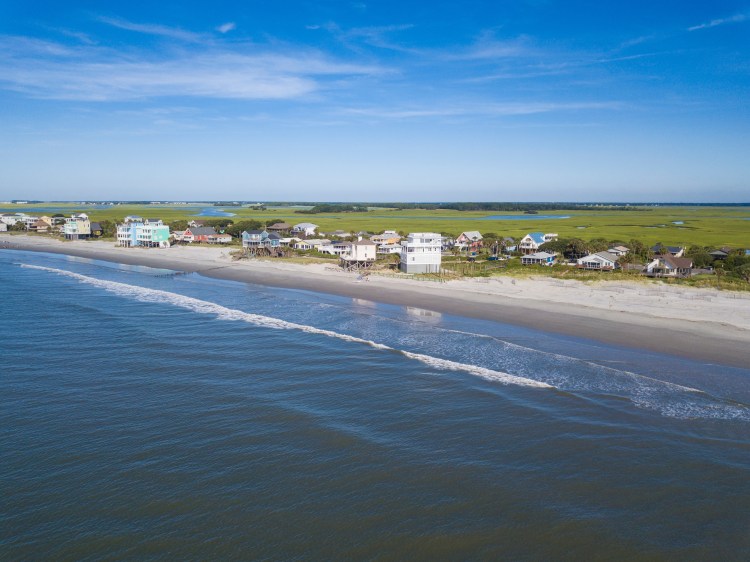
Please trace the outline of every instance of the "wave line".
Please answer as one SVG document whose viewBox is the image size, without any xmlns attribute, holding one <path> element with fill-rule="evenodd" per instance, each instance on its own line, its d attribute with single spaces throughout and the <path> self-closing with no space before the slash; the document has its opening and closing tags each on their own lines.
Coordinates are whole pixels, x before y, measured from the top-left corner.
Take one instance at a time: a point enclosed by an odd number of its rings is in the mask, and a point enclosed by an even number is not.
<svg viewBox="0 0 750 562">
<path fill-rule="evenodd" d="M 102 280 L 65 270 L 28 264 L 19 264 L 21 267 L 45 271 L 75 279 L 80 282 L 101 288 L 116 295 L 134 299 L 141 302 L 166 303 L 201 314 L 212 314 L 221 320 L 241 321 L 261 327 L 282 330 L 292 330 L 329 337 L 353 343 L 363 344 L 379 350 L 396 352 L 434 368 L 442 370 L 461 371 L 495 382 L 530 387 L 551 389 L 556 387 L 543 382 L 481 367 L 394 348 L 387 345 L 342 333 L 242 311 L 228 308 L 218 304 L 158 289 L 154 289 L 107 280 Z"/>
</svg>

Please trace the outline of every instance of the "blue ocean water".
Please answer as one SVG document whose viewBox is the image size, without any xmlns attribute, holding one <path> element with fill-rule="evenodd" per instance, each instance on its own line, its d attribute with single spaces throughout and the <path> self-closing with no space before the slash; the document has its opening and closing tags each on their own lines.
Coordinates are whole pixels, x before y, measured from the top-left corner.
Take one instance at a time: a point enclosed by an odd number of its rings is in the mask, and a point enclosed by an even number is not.
<svg viewBox="0 0 750 562">
<path fill-rule="evenodd" d="M 750 545 L 750 370 L 710 365 L 506 325 L 328 295 L 209 279 L 196 275 L 63 256 L 4 250 L 0 252 L 2 389 L 0 401 L 0 559 L 159 558 L 222 559 L 442 558 L 561 559 L 748 559 Z"/>
</svg>

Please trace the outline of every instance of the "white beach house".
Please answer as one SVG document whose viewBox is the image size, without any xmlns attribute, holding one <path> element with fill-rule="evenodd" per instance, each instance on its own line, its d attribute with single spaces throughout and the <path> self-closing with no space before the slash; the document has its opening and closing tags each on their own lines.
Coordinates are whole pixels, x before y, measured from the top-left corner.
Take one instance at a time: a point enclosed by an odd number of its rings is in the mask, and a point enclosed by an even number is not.
<svg viewBox="0 0 750 562">
<path fill-rule="evenodd" d="M 360 238 L 356 241 L 347 244 L 347 250 L 340 255 L 341 265 L 346 269 L 366 269 L 376 262 L 376 250 L 377 246 L 374 242 Z"/>
<path fill-rule="evenodd" d="M 593 270 L 612 270 L 616 268 L 617 264 L 617 256 L 614 255 L 606 251 L 591 254 L 578 259 L 577 264 L 578 268 Z"/>
<path fill-rule="evenodd" d="M 318 229 L 318 225 L 312 223 L 304 222 L 295 225 L 292 229 L 292 233 L 296 235 L 314 236 L 317 229 Z"/>
<path fill-rule="evenodd" d="M 400 269 L 406 273 L 439 273 L 441 266 L 442 236 L 436 233 L 410 233 L 405 241 L 401 242 L 401 250 Z"/>
</svg>

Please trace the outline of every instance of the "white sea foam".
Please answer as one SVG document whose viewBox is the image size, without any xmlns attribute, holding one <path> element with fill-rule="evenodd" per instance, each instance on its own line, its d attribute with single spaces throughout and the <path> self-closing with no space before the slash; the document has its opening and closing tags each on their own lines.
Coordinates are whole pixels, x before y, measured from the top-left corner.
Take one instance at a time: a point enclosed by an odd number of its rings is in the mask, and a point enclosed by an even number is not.
<svg viewBox="0 0 750 562">
<path fill-rule="evenodd" d="M 438 328 L 438 329 L 459 334 L 495 340 L 510 349 L 514 349 L 527 353 L 542 354 L 558 363 L 566 363 L 574 367 L 570 373 L 561 374 L 555 369 L 541 376 L 555 388 L 568 391 L 584 391 L 600 393 L 613 393 L 629 398 L 632 403 L 640 408 L 657 411 L 664 416 L 683 419 L 698 418 L 750 421 L 750 405 L 711 395 L 705 391 L 638 373 L 605 365 L 589 360 L 543 350 L 536 349 L 503 340 L 492 336 L 458 330 Z M 585 376 L 583 370 L 574 368 L 578 365 L 587 369 L 591 376 Z"/>
<path fill-rule="evenodd" d="M 117 295 L 143 302 L 166 303 L 201 314 L 211 314 L 222 320 L 241 321 L 262 327 L 283 330 L 294 330 L 333 338 L 353 343 L 364 344 L 376 349 L 401 353 L 406 357 L 416 360 L 436 369 L 466 372 L 485 379 L 501 383 L 540 388 L 555 388 L 546 383 L 486 368 L 393 348 L 389 346 L 369 340 L 333 331 L 233 309 L 214 303 L 162 290 L 143 287 L 107 280 L 99 279 L 64 270 L 28 264 L 20 264 L 22 267 L 46 271 L 78 280 L 83 283 L 101 288 Z"/>
<path fill-rule="evenodd" d="M 684 419 L 705 418 L 750 421 L 750 405 L 711 395 L 703 390 L 663 380 L 652 376 L 598 363 L 591 360 L 534 348 L 507 341 L 491 335 L 437 326 L 432 326 L 429 330 L 496 342 L 509 352 L 499 359 L 504 364 L 513 363 L 514 376 L 523 379 L 533 379 L 557 389 L 568 391 L 621 396 L 627 398 L 637 407 L 656 411 L 665 416 Z M 460 369 L 489 380 L 496 380 L 496 372 L 476 365 L 460 363 Z M 435 365 L 444 360 L 429 356 L 428 360 L 408 354 L 413 358 Z M 537 360 L 525 365 L 530 355 L 542 358 L 547 366 L 541 368 Z M 377 317 L 392 322 L 407 323 L 397 318 Z M 438 368 L 453 369 L 457 367 L 444 365 Z M 492 361 L 492 357 L 485 357 L 483 363 Z M 368 314 L 368 322 L 372 322 L 373 316 Z M 422 340 L 422 336 L 414 336 L 414 340 Z"/>
</svg>

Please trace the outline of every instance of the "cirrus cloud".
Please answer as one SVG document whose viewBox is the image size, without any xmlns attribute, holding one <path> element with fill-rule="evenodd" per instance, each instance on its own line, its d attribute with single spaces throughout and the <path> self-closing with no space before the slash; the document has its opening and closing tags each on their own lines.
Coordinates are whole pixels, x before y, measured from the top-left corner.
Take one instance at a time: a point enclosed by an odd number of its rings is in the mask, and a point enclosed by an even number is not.
<svg viewBox="0 0 750 562">
<path fill-rule="evenodd" d="M 328 81 L 381 73 L 385 71 L 381 67 L 343 62 L 313 50 L 299 50 L 295 52 L 275 52 L 261 50 L 252 45 L 236 46 L 232 49 L 216 47 L 175 52 L 157 58 L 150 52 L 120 52 L 100 46 L 83 46 L 75 49 L 52 42 L 0 35 L 0 88 L 22 93 L 30 97 L 48 99 L 96 101 L 119 101 L 163 97 L 196 97 L 230 99 L 293 99 L 323 89 Z"/>
</svg>

